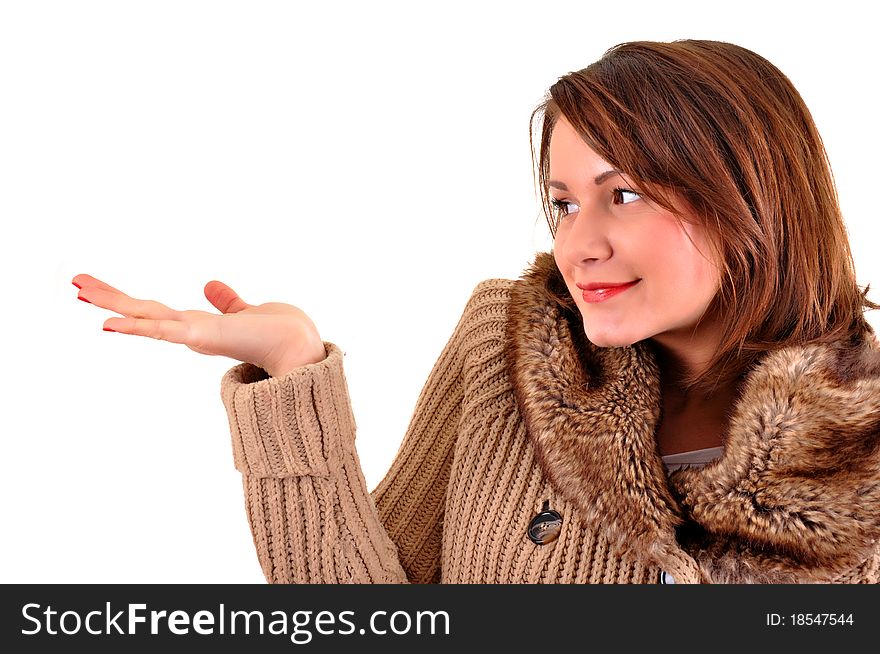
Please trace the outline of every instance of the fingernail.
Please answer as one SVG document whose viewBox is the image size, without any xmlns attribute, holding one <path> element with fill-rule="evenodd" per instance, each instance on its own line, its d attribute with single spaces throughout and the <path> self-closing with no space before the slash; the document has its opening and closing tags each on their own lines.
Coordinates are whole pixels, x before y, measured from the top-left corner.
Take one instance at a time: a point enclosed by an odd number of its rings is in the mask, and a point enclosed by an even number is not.
<svg viewBox="0 0 880 654">
<path fill-rule="evenodd" d="M 78 284 L 77 283 L 72 281 L 71 283 L 79 289 L 83 288 Z"/>
<path fill-rule="evenodd" d="M 115 332 L 117 331 L 106 327 L 104 327 L 103 330 L 105 331 L 117 333 Z"/>
<path fill-rule="evenodd" d="M 92 303 L 91 302 L 83 297 L 78 295 L 77 297 L 81 300 L 88 303 Z"/>
</svg>

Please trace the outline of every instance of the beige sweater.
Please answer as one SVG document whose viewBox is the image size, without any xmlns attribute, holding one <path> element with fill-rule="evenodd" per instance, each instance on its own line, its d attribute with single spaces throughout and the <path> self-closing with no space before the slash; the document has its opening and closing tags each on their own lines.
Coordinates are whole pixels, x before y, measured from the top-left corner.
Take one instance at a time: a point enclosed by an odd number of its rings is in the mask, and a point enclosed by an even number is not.
<svg viewBox="0 0 880 654">
<path fill-rule="evenodd" d="M 723 582 L 878 582 L 880 521 L 876 509 L 852 510 L 856 501 L 878 506 L 878 447 L 859 449 L 867 464 L 843 478 L 827 475 L 837 449 L 853 452 L 840 438 L 841 426 L 877 441 L 880 409 L 880 367 L 856 379 L 863 408 L 852 418 L 853 384 L 834 383 L 834 407 L 804 408 L 802 388 L 814 392 L 836 350 L 784 350 L 751 374 L 720 459 L 700 470 L 665 471 L 653 438 L 660 411 L 656 365 L 645 347 L 598 349 L 584 340 L 575 315 L 553 302 L 544 291 L 560 280 L 545 252 L 520 281 L 492 279 L 479 283 L 424 386 L 392 468 L 372 493 L 368 492 L 355 448 L 355 426 L 339 347 L 326 341 L 327 358 L 274 379 L 253 364 L 238 364 L 224 375 L 220 392 L 229 417 L 235 466 L 242 473 L 247 515 L 260 564 L 269 583 L 657 583 L 662 578 L 678 583 Z M 801 456 L 820 457 L 829 495 L 772 463 Z M 527 535 L 531 522 L 546 507 L 562 516 L 558 539 L 539 545 Z M 788 393 L 789 406 L 764 407 L 768 389 Z M 859 359 L 877 365 L 876 340 L 858 350 Z M 806 453 L 798 442 L 799 425 L 810 432 L 815 447 Z M 834 433 L 824 446 L 818 427 L 833 423 Z M 794 378 L 789 370 L 803 364 Z"/>
</svg>

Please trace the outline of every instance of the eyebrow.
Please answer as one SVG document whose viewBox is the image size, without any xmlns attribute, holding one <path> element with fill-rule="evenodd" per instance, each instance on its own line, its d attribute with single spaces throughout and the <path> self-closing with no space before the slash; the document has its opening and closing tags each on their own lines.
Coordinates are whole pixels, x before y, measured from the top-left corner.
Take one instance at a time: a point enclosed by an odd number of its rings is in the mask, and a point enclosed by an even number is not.
<svg viewBox="0 0 880 654">
<path fill-rule="evenodd" d="M 595 185 L 600 185 L 607 179 L 612 176 L 622 174 L 620 170 L 616 169 L 610 169 L 612 170 L 607 170 L 601 173 L 594 178 Z M 558 181 L 552 180 L 548 182 L 548 186 L 556 188 L 565 191 L 569 190 L 565 184 Z"/>
</svg>

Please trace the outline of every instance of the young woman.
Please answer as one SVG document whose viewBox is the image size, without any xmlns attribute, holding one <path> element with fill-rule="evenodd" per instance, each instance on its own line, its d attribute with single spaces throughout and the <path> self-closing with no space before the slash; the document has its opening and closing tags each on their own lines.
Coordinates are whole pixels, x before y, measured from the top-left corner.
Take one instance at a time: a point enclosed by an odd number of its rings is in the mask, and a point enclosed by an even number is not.
<svg viewBox="0 0 880 654">
<path fill-rule="evenodd" d="M 872 304 L 856 283 L 850 251 L 822 141 L 800 96 L 779 69 L 749 50 L 720 41 L 621 43 L 588 68 L 561 77 L 532 116 L 541 124 L 536 166 L 555 247 L 539 255 L 519 280 L 490 279 L 477 285 L 454 332 L 426 382 L 392 469 L 372 493 L 368 493 L 354 446 L 355 430 L 339 346 L 322 340 L 310 319 L 294 306 L 276 303 L 251 306 L 220 281 L 209 282 L 204 293 L 221 314 L 174 310 L 156 302 L 136 300 L 88 275 L 74 277 L 81 298 L 122 315 L 105 321 L 105 329 L 184 344 L 198 352 L 242 360 L 222 379 L 222 399 L 228 412 L 235 465 L 242 472 L 248 518 L 263 571 L 270 582 L 379 582 L 878 583 L 880 569 L 880 346 L 863 313 Z"/>
</svg>

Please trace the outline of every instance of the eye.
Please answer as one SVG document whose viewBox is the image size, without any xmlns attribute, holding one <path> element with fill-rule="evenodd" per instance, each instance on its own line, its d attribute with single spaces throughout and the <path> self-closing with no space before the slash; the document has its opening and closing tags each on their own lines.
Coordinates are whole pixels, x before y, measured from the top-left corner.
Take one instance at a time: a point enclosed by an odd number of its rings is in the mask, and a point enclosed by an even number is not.
<svg viewBox="0 0 880 654">
<path fill-rule="evenodd" d="M 555 199 L 551 199 L 551 204 L 553 207 L 554 216 L 558 219 L 577 212 L 579 208 L 576 204 L 566 201 Z"/>
<path fill-rule="evenodd" d="M 628 204 L 641 198 L 641 195 L 632 190 L 618 187 L 613 189 L 612 193 L 614 202 L 614 204 Z"/>
</svg>

